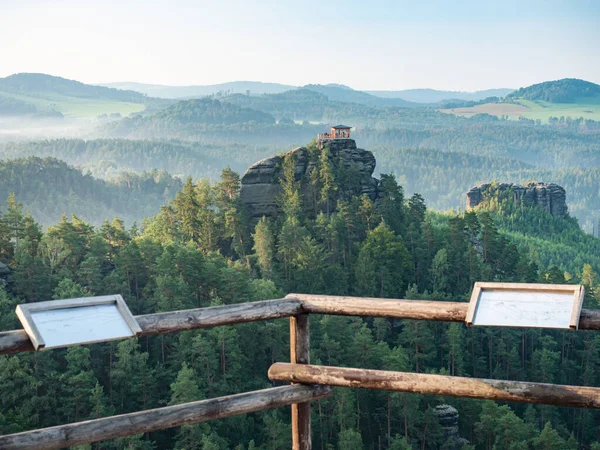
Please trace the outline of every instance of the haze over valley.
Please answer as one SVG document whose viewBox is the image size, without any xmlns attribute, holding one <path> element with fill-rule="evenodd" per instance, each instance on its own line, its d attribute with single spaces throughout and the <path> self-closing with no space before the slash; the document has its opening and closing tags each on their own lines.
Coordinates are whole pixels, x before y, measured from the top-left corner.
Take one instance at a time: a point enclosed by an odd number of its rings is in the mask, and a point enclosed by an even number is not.
<svg viewBox="0 0 600 450">
<path fill-rule="evenodd" d="M 0 154 L 3 158 L 50 157 L 60 160 L 93 177 L 112 183 L 126 172 L 139 175 L 157 169 L 184 180 L 188 177 L 217 179 L 221 170 L 228 166 L 241 173 L 254 161 L 311 141 L 320 132 L 337 123 L 350 123 L 357 141 L 377 156 L 377 173 L 394 173 L 408 192 L 420 192 L 431 206 L 439 210 L 464 208 L 464 193 L 474 184 L 498 180 L 521 183 L 541 179 L 555 182 L 567 188 L 571 212 L 586 231 L 592 232 L 594 222 L 600 215 L 594 186 L 598 180 L 598 142 L 600 103 L 600 87 L 594 83 L 573 79 L 558 80 L 515 90 L 501 89 L 470 93 L 424 90 L 418 91 L 366 92 L 335 84 L 295 86 L 240 82 L 204 87 L 181 87 L 168 91 L 174 98 L 151 97 L 152 88 L 144 85 L 116 84 L 121 87 L 147 87 L 145 92 L 89 85 L 72 80 L 41 74 L 15 74 L 0 80 Z M 94 223 L 101 223 L 105 217 L 70 209 L 49 215 L 49 223 L 65 212 L 78 212 Z M 138 213 L 135 207 L 127 216 L 139 222 L 149 210 L 144 206 Z"/>
</svg>

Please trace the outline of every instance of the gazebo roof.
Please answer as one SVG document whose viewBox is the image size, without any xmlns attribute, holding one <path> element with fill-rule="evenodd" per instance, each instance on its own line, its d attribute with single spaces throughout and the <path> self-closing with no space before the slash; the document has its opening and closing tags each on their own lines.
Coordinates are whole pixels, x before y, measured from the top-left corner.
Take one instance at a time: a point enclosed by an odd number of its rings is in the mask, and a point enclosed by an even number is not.
<svg viewBox="0 0 600 450">
<path fill-rule="evenodd" d="M 340 125 L 342 124 L 334 126 L 331 128 L 336 129 L 348 129 L 352 128 L 352 127 L 344 125 Z"/>
</svg>

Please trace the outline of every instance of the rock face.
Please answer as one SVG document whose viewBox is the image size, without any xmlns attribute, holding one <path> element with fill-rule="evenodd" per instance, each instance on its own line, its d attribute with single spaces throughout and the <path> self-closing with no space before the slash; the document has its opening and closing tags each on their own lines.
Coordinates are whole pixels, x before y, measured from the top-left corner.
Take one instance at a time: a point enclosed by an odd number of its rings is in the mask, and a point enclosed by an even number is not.
<svg viewBox="0 0 600 450">
<path fill-rule="evenodd" d="M 443 428 L 446 440 L 444 444 L 443 448 L 450 450 L 459 450 L 466 444 L 468 444 L 468 440 L 461 438 L 459 434 L 458 421 L 459 415 L 457 410 L 449 405 L 445 404 L 436 406 L 435 411 L 442 429 Z"/>
<path fill-rule="evenodd" d="M 467 210 L 472 209 L 492 196 L 511 196 L 515 203 L 523 203 L 529 206 L 537 206 L 547 211 L 554 216 L 559 217 L 565 217 L 568 213 L 568 209 L 566 203 L 566 194 L 564 188 L 553 183 L 530 183 L 524 186 L 505 183 L 494 185 L 488 183 L 471 188 L 467 194 Z"/>
<path fill-rule="evenodd" d="M 377 200 L 379 193 L 379 180 L 372 177 L 376 163 L 375 157 L 370 151 L 359 149 L 353 139 L 336 139 L 328 142 L 324 145 L 329 149 L 329 159 L 335 172 L 345 172 L 351 180 L 344 184 L 341 191 L 337 193 L 338 199 L 348 199 L 357 195 L 367 194 L 372 200 Z M 280 181 L 283 174 L 283 164 L 284 156 L 275 156 L 257 162 L 248 168 L 241 181 L 240 198 L 244 203 L 251 219 L 258 221 L 262 216 L 273 217 L 279 213 L 278 199 L 282 193 L 282 189 Z M 319 207 L 315 206 L 313 189 L 310 183 L 310 173 L 317 168 L 317 161 L 308 148 L 300 147 L 289 152 L 294 156 L 295 164 L 295 178 L 300 184 L 300 189 L 303 196 L 305 208 L 309 214 Z"/>
</svg>

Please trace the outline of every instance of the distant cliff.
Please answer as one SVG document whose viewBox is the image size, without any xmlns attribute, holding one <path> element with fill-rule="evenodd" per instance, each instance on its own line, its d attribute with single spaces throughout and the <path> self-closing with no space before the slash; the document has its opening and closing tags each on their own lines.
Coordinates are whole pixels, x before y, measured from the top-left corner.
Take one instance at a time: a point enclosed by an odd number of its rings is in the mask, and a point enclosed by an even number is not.
<svg viewBox="0 0 600 450">
<path fill-rule="evenodd" d="M 509 183 L 493 184 L 488 183 L 471 188 L 467 194 L 467 201 L 466 205 L 467 211 L 495 197 L 502 199 L 511 199 L 516 204 L 522 204 L 526 206 L 537 206 L 545 210 L 554 216 L 559 217 L 565 217 L 569 214 L 566 202 L 566 193 L 564 188 L 554 183 L 529 183 L 525 186 Z"/>
<path fill-rule="evenodd" d="M 376 200 L 379 194 L 379 180 L 372 177 L 376 163 L 375 158 L 370 151 L 357 148 L 356 143 L 353 139 L 336 139 L 327 143 L 329 151 L 329 159 L 334 171 L 340 175 L 336 181 L 340 189 L 337 193 L 337 199 L 345 200 L 357 195 L 367 194 L 372 200 Z M 284 155 L 271 157 L 257 162 L 250 166 L 242 178 L 241 185 L 240 197 L 246 206 L 249 216 L 256 221 L 263 216 L 272 217 L 278 214 L 279 210 L 278 200 L 282 192 L 281 181 Z M 317 169 L 318 159 L 315 155 L 315 149 L 307 147 L 299 147 L 288 153 L 294 155 L 295 165 L 295 178 L 300 184 L 306 210 L 309 215 L 317 210 L 319 206 L 315 205 L 310 178 L 312 171 Z"/>
</svg>

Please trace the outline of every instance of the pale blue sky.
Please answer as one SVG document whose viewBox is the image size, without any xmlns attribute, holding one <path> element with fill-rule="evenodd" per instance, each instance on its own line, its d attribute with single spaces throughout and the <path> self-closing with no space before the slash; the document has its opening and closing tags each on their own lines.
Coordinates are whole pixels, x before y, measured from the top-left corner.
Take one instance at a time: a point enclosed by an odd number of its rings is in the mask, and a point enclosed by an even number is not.
<svg viewBox="0 0 600 450">
<path fill-rule="evenodd" d="M 270 81 L 296 85 L 312 83 L 342 83 L 358 89 L 389 89 L 428 88 L 459 90 L 474 90 L 497 87 L 519 87 L 546 80 L 574 77 L 600 83 L 600 0 L 465 0 L 445 1 L 441 0 L 299 1 L 273 0 L 153 1 L 101 0 L 0 0 L 0 77 L 19 72 L 42 72 L 88 82 L 134 81 L 170 85 L 209 84 L 238 80 Z"/>
</svg>

